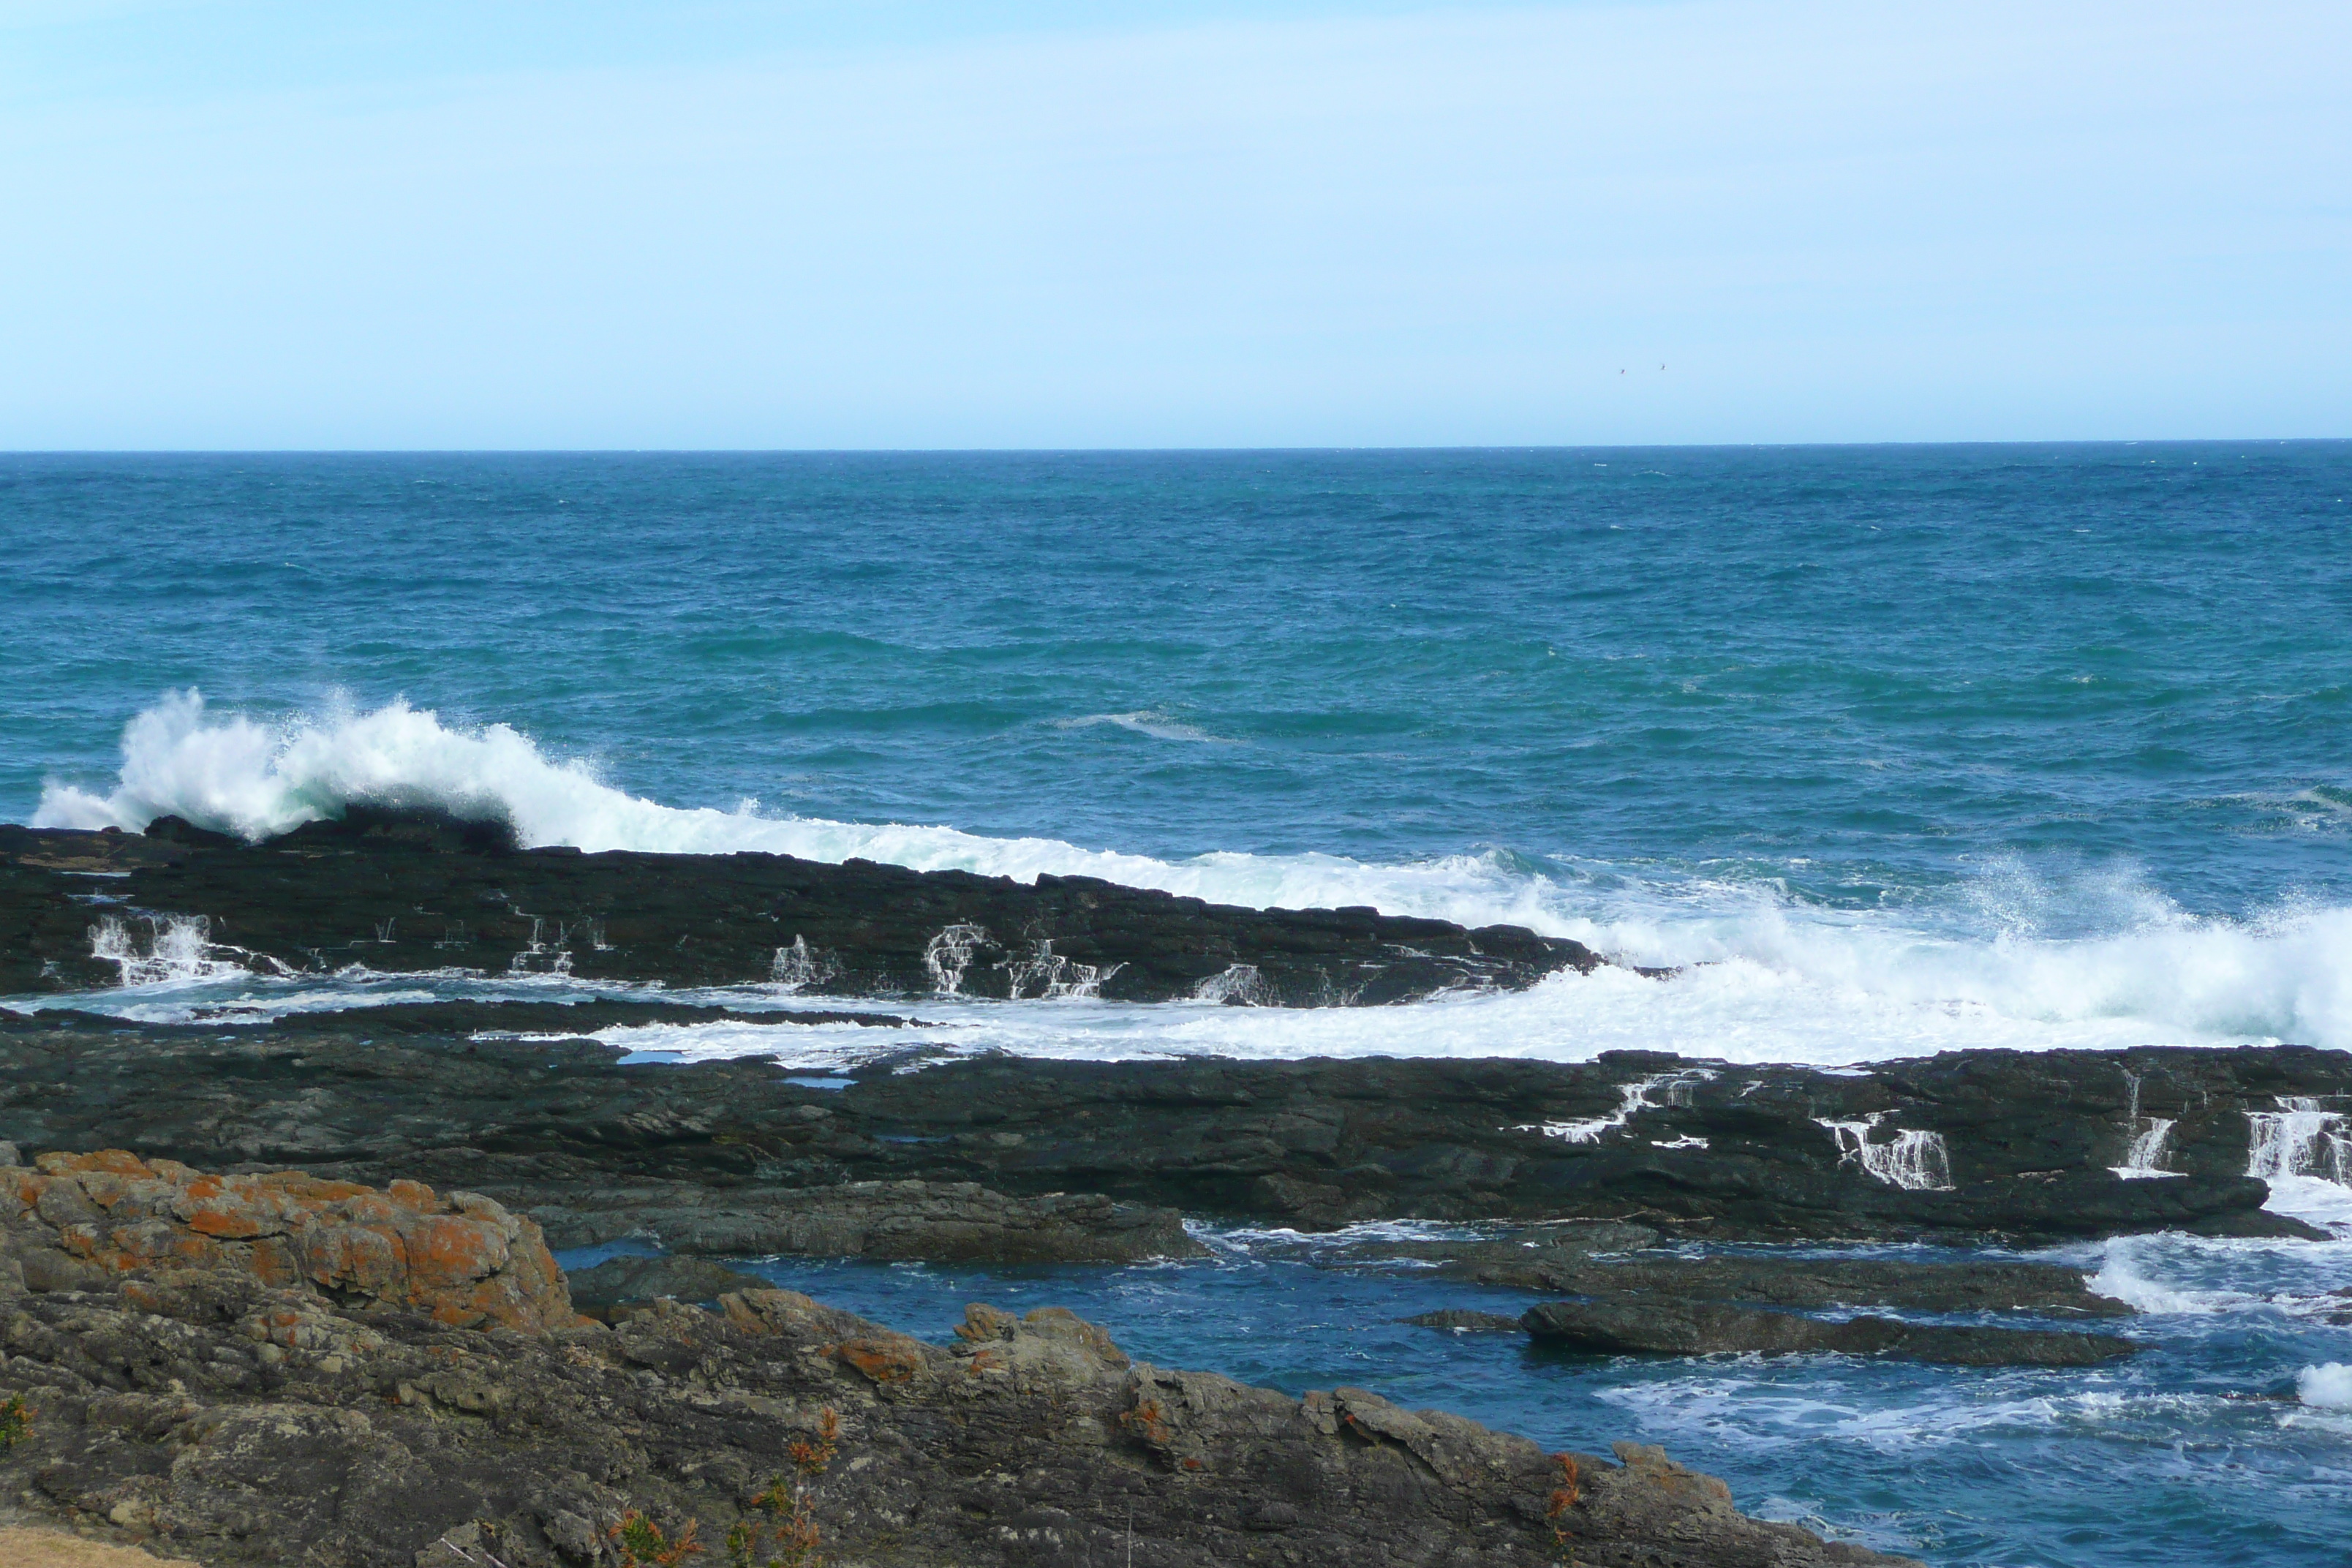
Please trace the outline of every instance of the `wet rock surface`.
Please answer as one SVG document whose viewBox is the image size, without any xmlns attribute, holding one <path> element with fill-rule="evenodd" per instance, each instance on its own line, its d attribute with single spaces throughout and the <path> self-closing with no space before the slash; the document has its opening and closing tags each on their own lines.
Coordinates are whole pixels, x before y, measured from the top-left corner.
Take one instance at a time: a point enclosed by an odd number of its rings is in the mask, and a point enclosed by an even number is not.
<svg viewBox="0 0 2352 1568">
<path fill-rule="evenodd" d="M 134 1267 L 100 1288 L 39 1289 L 0 1277 L 0 1393 L 22 1394 L 35 1413 L 21 1439 L 0 1454 L 0 1484 L 36 1513 L 215 1567 L 307 1563 L 386 1568 L 497 1561 L 511 1568 L 613 1563 L 612 1531 L 634 1511 L 677 1541 L 691 1526 L 714 1543 L 820 1448 L 810 1508 L 828 1562 L 881 1566 L 1282 1563 L 1542 1565 L 1573 1556 L 1598 1568 L 1782 1568 L 1897 1562 L 1737 1512 L 1722 1482 L 1681 1468 L 1656 1449 L 1618 1444 L 1614 1458 L 1558 1454 L 1440 1412 L 1405 1410 L 1361 1389 L 1311 1391 L 1302 1398 L 1132 1361 L 1099 1329 L 1055 1308 L 1015 1315 L 974 1304 L 950 1347 L 933 1346 L 786 1290 L 729 1291 L 716 1313 L 662 1300 L 617 1324 L 474 1330 L 376 1301 L 353 1309 L 304 1279 L 281 1286 L 217 1258 L 196 1267 Z M 270 1333 L 277 1318 L 301 1318 L 299 1332 Z"/>
<path fill-rule="evenodd" d="M 1975 1366 L 2083 1367 L 2132 1354 L 2139 1348 L 2128 1339 L 2112 1335 L 1969 1325 L 1922 1324 L 1874 1316 L 1831 1320 L 1716 1302 L 1667 1299 L 1646 1293 L 1621 1293 L 1530 1308 L 1520 1322 L 1537 1339 L 1559 1348 L 1592 1353 L 1687 1356 L 1723 1353 L 1840 1353 Z"/>
<path fill-rule="evenodd" d="M 1589 1295 L 1636 1291 L 1702 1300 L 1739 1301 L 1798 1310 L 1869 1306 L 1941 1313 L 2010 1310 L 2054 1317 L 2117 1317 L 2132 1315 L 2130 1305 L 2091 1291 L 2081 1270 L 2058 1265 L 1720 1255 L 1704 1257 L 1550 1258 L 1522 1244 L 1492 1243 L 1464 1249 L 1473 1256 L 1442 1265 L 1439 1276 L 1541 1291 Z"/>
<path fill-rule="evenodd" d="M 757 1218 L 795 1191 L 874 1183 L 969 1184 L 1012 1200 L 1083 1194 L 1128 1208 L 1063 1208 L 1062 1220 L 1101 1230 L 1108 1258 L 1175 1213 L 1319 1230 L 1370 1219 L 1603 1221 L 1628 1227 L 1597 1252 L 1639 1241 L 2050 1241 L 2170 1229 L 2224 1236 L 2315 1234 L 2263 1207 L 2268 1185 L 2245 1175 L 2259 1121 L 2289 1096 L 2336 1097 L 2352 1081 L 2352 1054 L 2297 1048 L 1961 1054 L 1844 1071 L 1712 1064 L 1644 1053 L 1613 1053 L 1586 1064 L 1484 1059 L 1071 1062 L 986 1058 L 894 1071 L 888 1059 L 816 1089 L 761 1060 L 621 1067 L 619 1048 L 593 1042 L 352 1037 L 332 1018 L 268 1029 L 170 1028 L 37 1016 L 0 1020 L 0 1135 L 32 1152 L 112 1144 L 205 1167 L 303 1167 L 378 1185 L 402 1174 L 487 1194 L 596 1240 L 644 1225 L 680 1249 L 785 1250 L 736 1240 L 683 1240 L 723 1211 Z M 2146 1135 L 2153 1106 L 2177 1112 L 2161 1152 L 2169 1179 L 2123 1180 L 2112 1171 Z M 1525 1268 L 1569 1262 L 1555 1251 L 1543 1259 L 1454 1258 L 1503 1282 L 1559 1290 Z M 1052 1229 L 1007 1213 L 1006 1237 Z M 1906 1148 L 1934 1154 L 1916 1172 L 1895 1161 Z"/>
<path fill-rule="evenodd" d="M 1642 1052 L 1611 1052 L 1590 1063 L 1442 1059 L 1088 1063 L 971 1060 L 860 1080 L 841 1109 L 880 1131 L 932 1141 L 902 1156 L 1013 1190 L 1030 1180 L 1085 1185 L 1121 1196 L 1319 1229 L 1376 1218 L 1583 1218 L 1630 1221 L 1682 1237 L 2044 1240 L 2166 1229 L 2220 1235 L 2315 1235 L 2297 1222 L 2263 1211 L 2267 1186 L 2246 1176 L 2256 1113 L 2276 1111 L 2282 1096 L 2342 1094 L 2352 1083 L 2352 1053 L 2283 1048 L 2114 1052 L 1971 1052 L 1845 1069 L 1736 1066 Z M 2170 1179 L 2127 1181 L 2116 1175 L 2159 1104 L 2171 1123 L 2162 1153 Z"/>
<path fill-rule="evenodd" d="M 844 1024 L 877 1028 L 921 1026 L 921 1021 L 887 1013 L 830 1009 L 814 1005 L 753 1010 L 655 1000 L 584 999 L 566 1001 L 436 1002 L 341 1008 L 331 1016 L 334 1028 L 358 1036 L 412 1036 L 468 1037 L 477 1034 L 530 1036 L 588 1035 L 606 1028 L 725 1023 L 782 1026 Z M 275 1019 L 275 1027 L 299 1033 L 318 1027 L 320 1017 L 297 1014 Z"/>
<path fill-rule="evenodd" d="M 692 985 L 772 983 L 837 995 L 1039 996 L 1080 994 L 1126 1000 L 1210 999 L 1297 1006 L 1395 1002 L 1462 988 L 1519 987 L 1563 969 L 1591 970 L 1602 960 L 1579 944 L 1512 927 L 1465 928 L 1358 909 L 1300 911 L 1244 910 L 1082 878 L 1040 877 L 1034 885 L 953 871 L 925 873 L 855 859 L 839 866 L 762 854 L 705 856 L 516 848 L 503 826 L 355 807 L 341 821 L 313 823 L 257 847 L 163 817 L 141 836 L 0 826 L 0 994 L 106 986 L 174 942 L 263 972 L 329 971 L 356 962 L 382 971 L 457 967 Z"/>
</svg>

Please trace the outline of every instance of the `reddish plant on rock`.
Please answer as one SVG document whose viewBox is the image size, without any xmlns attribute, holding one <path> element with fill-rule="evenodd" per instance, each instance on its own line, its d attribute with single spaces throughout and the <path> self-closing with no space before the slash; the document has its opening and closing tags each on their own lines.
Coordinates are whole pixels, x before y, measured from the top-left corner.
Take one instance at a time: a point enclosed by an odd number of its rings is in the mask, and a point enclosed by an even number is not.
<svg viewBox="0 0 2352 1568">
<path fill-rule="evenodd" d="M 29 1436 L 32 1420 L 38 1413 L 37 1408 L 27 1405 L 22 1394 L 16 1394 L 0 1403 L 0 1453 L 11 1448 Z"/>
<path fill-rule="evenodd" d="M 668 1541 L 660 1528 L 640 1510 L 631 1510 L 607 1532 L 620 1545 L 620 1568 L 675 1568 L 688 1557 L 703 1553 L 706 1549 L 698 1539 L 698 1522 L 689 1520 L 676 1542 Z"/>
<path fill-rule="evenodd" d="M 1580 1470 L 1574 1457 L 1565 1454 L 1554 1455 L 1561 1472 L 1560 1482 L 1549 1495 L 1546 1513 L 1553 1532 L 1556 1548 L 1564 1562 L 1573 1563 L 1572 1545 L 1565 1521 L 1570 1510 L 1577 1504 L 1580 1497 Z"/>
<path fill-rule="evenodd" d="M 1134 1409 L 1121 1413 L 1118 1418 L 1122 1426 L 1150 1447 L 1165 1449 L 1172 1441 L 1172 1433 L 1157 1401 L 1147 1399 L 1139 1403 Z"/>
<path fill-rule="evenodd" d="M 821 1411 L 816 1440 L 794 1439 L 786 1449 L 799 1475 L 797 1479 L 773 1476 L 767 1489 L 753 1498 L 751 1506 L 767 1515 L 764 1521 L 752 1516 L 738 1521 L 726 1539 L 730 1568 L 821 1568 L 821 1532 L 815 1520 L 812 1484 L 824 1475 L 837 1454 L 840 1426 L 837 1411 L 828 1405 Z"/>
</svg>

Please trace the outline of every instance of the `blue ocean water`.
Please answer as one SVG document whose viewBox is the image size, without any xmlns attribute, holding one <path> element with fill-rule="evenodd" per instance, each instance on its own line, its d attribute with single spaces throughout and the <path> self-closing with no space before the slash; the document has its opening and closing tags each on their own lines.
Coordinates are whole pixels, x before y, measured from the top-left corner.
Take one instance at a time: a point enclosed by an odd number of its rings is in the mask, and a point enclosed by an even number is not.
<svg viewBox="0 0 2352 1568">
<path fill-rule="evenodd" d="M 1077 455 L 14 457 L 2 458 L 0 817 L 138 825 L 161 808 L 262 833 L 360 795 L 453 801 L 515 816 L 536 840 L 608 847 L 769 847 L 1003 871 L 1087 870 L 1247 903 L 1348 903 L 1534 925 L 1655 963 L 1721 960 L 1683 989 L 1461 1027 L 1556 1055 L 1638 1043 L 1772 1056 L 2252 1038 L 2352 1042 L 2352 442 L 2016 447 Z"/>
<path fill-rule="evenodd" d="M 737 804 L 859 821 L 918 821 L 1175 858 L 1213 850 L 1409 858 L 1485 846 L 1633 865 L 1769 868 L 1804 898 L 1864 909 L 1922 895 L 2000 853 L 2133 864 L 2195 911 L 2242 915 L 2296 888 L 2335 897 L 2352 885 L 2341 836 L 2352 805 L 2352 443 L 2284 445 L 1095 456 L 8 458 L 0 461 L 9 727 L 0 763 L 0 811 L 29 814 L 45 777 L 106 778 L 123 720 L 175 686 L 261 713 L 408 698 L 457 723 L 511 722 L 559 754 L 594 756 L 621 787 L 677 806 Z"/>
<path fill-rule="evenodd" d="M 0 457 L 0 818 L 137 827 L 163 810 L 258 837 L 365 798 L 507 816 L 530 842 L 664 850 L 773 849 L 1014 874 L 1083 871 L 1249 904 L 1346 904 L 1537 926 L 1644 963 L 1695 964 L 1663 984 L 1609 970 L 1513 994 L 1351 1012 L 927 1000 L 939 1044 L 1049 1055 L 1589 1054 L 1630 1046 L 1748 1060 L 1849 1061 L 1946 1048 L 2293 1041 L 2352 1045 L 2352 442 L 2035 447 L 1068 455 Z M 1335 1273 L 1237 1241 L 1216 1265 L 1034 1276 L 776 1263 L 777 1276 L 926 1333 L 971 1299 L 1072 1304 L 1150 1358 L 1298 1387 L 1351 1381 L 1585 1448 L 1635 1436 L 1732 1479 L 1741 1503 L 1974 1568 L 2340 1563 L 2352 1531 L 2352 1330 L 2328 1322 L 2325 1290 L 2352 1282 L 2341 1244 L 2190 1243 L 2086 1261 L 2153 1310 L 2132 1327 L 2158 1347 L 2126 1370 L 2010 1376 L 1816 1362 L 1573 1365 L 1387 1323 L 1462 1291 Z M 549 994 L 556 976 L 255 976 L 193 950 L 93 1005 L 135 1017 L 251 1016 L 403 996 Z M 885 1030 L 727 1026 L 613 1031 L 650 1062 L 750 1052 L 810 1069 L 856 1058 Z M 2352 1191 L 2312 1175 L 2291 1200 L 2352 1237 Z M 755 987 L 721 994 L 740 1005 L 790 1005 Z"/>
</svg>

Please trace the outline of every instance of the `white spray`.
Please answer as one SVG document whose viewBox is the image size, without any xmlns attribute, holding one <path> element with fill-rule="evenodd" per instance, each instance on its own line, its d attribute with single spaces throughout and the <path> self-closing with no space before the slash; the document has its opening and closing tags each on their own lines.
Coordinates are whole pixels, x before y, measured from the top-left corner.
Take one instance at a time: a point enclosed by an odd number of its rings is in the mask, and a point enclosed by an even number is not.
<svg viewBox="0 0 2352 1568">
<path fill-rule="evenodd" d="M 1037 837 L 992 838 L 938 826 L 853 823 L 664 805 L 613 788 L 588 762 L 557 760 L 508 725 L 461 729 L 403 702 L 272 723 L 212 713 L 194 692 L 171 696 L 126 726 L 120 779 L 110 793 L 51 784 L 35 818 L 40 826 L 138 829 L 165 812 L 257 840 L 362 804 L 427 807 L 509 822 L 524 845 L 705 854 L 759 849 L 830 862 L 857 857 L 923 869 L 959 868 L 1028 880 L 1042 873 L 1082 875 L 1250 907 L 1322 908 L 1356 905 L 1469 924 L 1517 923 L 1644 964 L 1692 965 L 1670 983 L 1540 988 L 1541 1005 L 1483 1047 L 1572 1058 L 1630 1046 L 1746 1060 L 1842 1061 L 1983 1047 L 2090 1048 L 2289 1039 L 2324 1047 L 2352 1047 L 2352 909 L 2308 909 L 2248 923 L 2189 917 L 2144 886 L 2070 892 L 2010 872 L 1990 878 L 1979 898 L 2000 906 L 1857 912 L 1808 906 L 1767 885 L 1646 872 L 1580 880 L 1575 863 L 1550 876 L 1500 850 L 1378 865 L 1333 855 L 1219 852 L 1171 861 Z M 2109 935 L 2036 937 L 2035 900 L 2061 906 L 2080 894 L 2110 912 Z M 1239 973 L 1203 984 L 1202 1000 L 1256 1000 L 1258 990 Z"/>
<path fill-rule="evenodd" d="M 1941 1133 L 1916 1130 L 1896 1130 L 1889 1141 L 1873 1142 L 1871 1135 L 1888 1113 L 1880 1111 L 1853 1121 L 1815 1118 L 1817 1123 L 1831 1131 L 1840 1150 L 1841 1164 L 1853 1163 L 1875 1180 L 1907 1191 L 1953 1191 L 1948 1147 Z"/>
<path fill-rule="evenodd" d="M 2167 1168 L 2166 1146 L 2176 1120 L 2149 1117 L 2143 1120 L 2139 1113 L 2141 1077 L 2125 1068 L 2124 1074 L 2129 1089 L 2126 1131 L 2128 1142 L 2123 1164 L 2111 1168 L 2116 1174 L 2126 1179 L 2168 1178 L 2180 1174 Z"/>
</svg>

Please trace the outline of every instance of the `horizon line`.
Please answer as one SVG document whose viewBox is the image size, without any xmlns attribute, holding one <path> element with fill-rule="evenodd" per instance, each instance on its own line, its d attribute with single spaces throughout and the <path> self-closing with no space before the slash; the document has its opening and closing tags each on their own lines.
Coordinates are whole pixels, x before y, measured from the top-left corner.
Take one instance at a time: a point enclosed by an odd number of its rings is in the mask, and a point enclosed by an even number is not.
<svg viewBox="0 0 2352 1568">
<path fill-rule="evenodd" d="M 1117 446 L 1010 446 L 696 447 L 690 446 L 469 447 L 0 447 L 0 458 L 87 458 L 709 457 L 1205 456 L 1619 451 L 1727 451 L 2019 447 L 2033 448 L 2164 446 L 2314 446 L 2352 444 L 2352 435 L 2315 437 L 2237 436 L 1758 441 L 1215 445 Z"/>
</svg>

